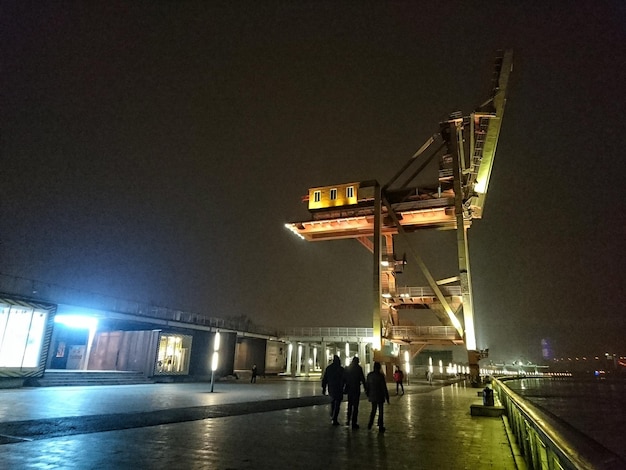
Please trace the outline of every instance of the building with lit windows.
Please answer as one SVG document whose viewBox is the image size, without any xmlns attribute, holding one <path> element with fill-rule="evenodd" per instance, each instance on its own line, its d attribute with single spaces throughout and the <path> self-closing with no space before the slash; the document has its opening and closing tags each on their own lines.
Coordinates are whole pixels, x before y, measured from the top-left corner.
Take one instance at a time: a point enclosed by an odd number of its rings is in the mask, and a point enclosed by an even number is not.
<svg viewBox="0 0 626 470">
<path fill-rule="evenodd" d="M 0 382 L 17 386 L 21 383 L 34 384 L 50 371 L 135 371 L 154 381 L 175 381 L 189 378 L 202 379 L 211 375 L 210 358 L 213 352 L 213 338 L 218 330 L 221 334 L 220 361 L 217 372 L 220 376 L 232 374 L 236 363 L 247 367 L 247 362 L 259 364 L 264 372 L 266 343 L 269 338 L 240 331 L 226 321 L 197 315 L 193 318 L 183 312 L 153 307 L 149 313 L 139 305 L 110 309 L 96 309 L 67 304 L 55 304 L 13 295 L 0 294 Z M 272 346 L 272 366 L 278 362 L 282 372 L 283 361 L 274 359 L 276 348 Z M 241 360 L 235 361 L 236 351 L 240 351 Z"/>
<path fill-rule="evenodd" d="M 121 374 L 127 379 L 132 373 L 152 382 L 197 381 L 209 380 L 213 374 L 219 378 L 249 371 L 254 363 L 260 375 L 276 375 L 307 376 L 321 374 L 334 355 L 338 355 L 347 365 L 353 356 L 360 356 L 366 372 L 373 361 L 373 333 L 371 328 L 296 328 L 280 332 L 253 324 L 244 317 L 239 319 L 221 319 L 198 313 L 188 312 L 84 293 L 19 278 L 8 279 L 0 274 L 0 388 L 27 385 L 62 385 L 53 381 L 52 377 L 59 378 L 61 373 L 75 377 L 100 374 L 92 383 L 103 383 L 102 374 L 112 379 Z M 419 373 L 424 364 L 416 364 L 422 356 L 409 358 L 399 345 L 389 343 L 387 374 L 391 377 L 394 365 L 402 366 L 406 372 Z M 449 353 L 439 351 L 429 354 L 448 368 L 450 361 L 458 359 Z M 214 344 L 217 331 L 220 335 L 219 360 L 213 371 Z"/>
</svg>

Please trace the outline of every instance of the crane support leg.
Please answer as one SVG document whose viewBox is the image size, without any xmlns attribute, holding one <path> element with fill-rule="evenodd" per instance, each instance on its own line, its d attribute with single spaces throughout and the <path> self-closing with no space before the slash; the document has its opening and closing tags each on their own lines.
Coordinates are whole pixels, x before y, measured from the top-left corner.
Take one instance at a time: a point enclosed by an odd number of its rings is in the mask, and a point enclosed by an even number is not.
<svg viewBox="0 0 626 470">
<path fill-rule="evenodd" d="M 461 323 L 460 323 L 443 293 L 437 282 L 422 259 L 409 243 L 407 243 L 408 249 L 420 269 L 424 275 L 429 285 L 444 308 L 450 322 L 455 328 L 461 337 L 463 337 L 463 331 Z M 383 197 L 383 201 L 388 209 L 387 216 L 389 216 L 397 228 L 399 234 L 407 241 L 407 236 L 406 232 L 400 223 L 397 216 L 388 201 Z"/>
<path fill-rule="evenodd" d="M 381 308 L 382 310 L 381 293 L 381 230 L 382 216 L 381 187 L 377 182 L 375 188 L 374 213 L 373 248 L 373 282 L 372 303 L 373 311 L 373 349 L 380 351 L 382 347 Z"/>
<path fill-rule="evenodd" d="M 478 387 L 479 379 L 479 353 L 475 350 L 477 349 L 474 326 L 472 288 L 470 268 L 467 229 L 465 222 L 465 216 L 463 194 L 461 182 L 462 138 L 463 129 L 461 120 L 454 120 L 449 123 L 450 129 L 448 147 L 453 159 L 455 206 L 457 245 L 457 249 L 464 324 L 464 340 L 468 353 L 468 359 L 471 384 Z M 469 213 L 467 219 L 471 220 Z"/>
</svg>

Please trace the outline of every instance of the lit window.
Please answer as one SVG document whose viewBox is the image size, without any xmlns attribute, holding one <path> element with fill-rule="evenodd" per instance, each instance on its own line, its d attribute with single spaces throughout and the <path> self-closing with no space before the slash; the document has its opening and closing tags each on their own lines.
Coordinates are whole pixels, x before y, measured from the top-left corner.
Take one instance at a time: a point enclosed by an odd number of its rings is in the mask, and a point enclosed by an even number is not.
<svg viewBox="0 0 626 470">
<path fill-rule="evenodd" d="M 354 196 L 354 187 L 352 186 L 350 186 L 346 188 L 346 197 L 349 198 L 353 198 Z"/>
<path fill-rule="evenodd" d="M 330 190 L 330 200 L 336 200 L 337 198 L 337 189 L 335 188 L 331 189 Z"/>
<path fill-rule="evenodd" d="M 314 202 L 320 202 L 321 200 L 321 191 L 314 191 Z"/>
</svg>

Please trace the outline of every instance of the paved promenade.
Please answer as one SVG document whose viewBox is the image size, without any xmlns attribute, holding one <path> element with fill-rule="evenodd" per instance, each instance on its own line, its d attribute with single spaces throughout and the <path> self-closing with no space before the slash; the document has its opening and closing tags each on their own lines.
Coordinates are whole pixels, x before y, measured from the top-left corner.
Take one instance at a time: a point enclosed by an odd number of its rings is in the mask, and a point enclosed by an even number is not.
<svg viewBox="0 0 626 470">
<path fill-rule="evenodd" d="M 342 469 L 348 468 L 413 469 L 516 469 L 502 418 L 470 417 L 470 404 L 480 403 L 476 390 L 461 384 L 444 385 L 412 384 L 405 387 L 405 396 L 396 396 L 390 383 L 391 404 L 385 406 L 385 434 L 366 429 L 370 403 L 361 401 L 358 431 L 345 426 L 332 427 L 329 416 L 328 397 L 321 396 L 320 380 L 260 379 L 256 385 L 245 381 L 217 382 L 212 394 L 208 383 L 36 388 L 0 390 L 0 469 L 205 469 L 228 470 L 259 469 Z M 340 418 L 344 422 L 346 405 L 344 401 Z"/>
</svg>

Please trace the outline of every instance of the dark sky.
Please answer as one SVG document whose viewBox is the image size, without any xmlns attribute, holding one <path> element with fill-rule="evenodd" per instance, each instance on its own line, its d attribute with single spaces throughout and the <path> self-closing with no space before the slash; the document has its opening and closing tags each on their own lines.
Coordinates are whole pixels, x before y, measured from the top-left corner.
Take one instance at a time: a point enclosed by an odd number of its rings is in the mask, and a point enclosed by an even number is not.
<svg viewBox="0 0 626 470">
<path fill-rule="evenodd" d="M 220 316 L 246 315 L 258 323 L 275 326 L 371 326 L 371 255 L 354 240 L 306 244 L 284 229 L 285 222 L 309 218 L 301 199 L 309 187 L 369 179 L 388 180 L 454 110 L 468 114 L 487 97 L 496 49 L 514 48 L 515 67 L 484 215 L 469 231 L 479 348 L 489 347 L 494 360 L 540 359 L 540 339 L 550 337 L 557 356 L 626 351 L 624 268 L 626 261 L 624 114 L 626 110 L 626 7 L 623 2 L 587 1 L 565 9 L 560 2 L 148 2 L 30 2 L 5 0 L 0 4 L 1 102 L 0 269 L 3 273 L 79 289 Z M 417 234 L 418 247 L 437 278 L 456 274 L 454 232 Z"/>
</svg>

